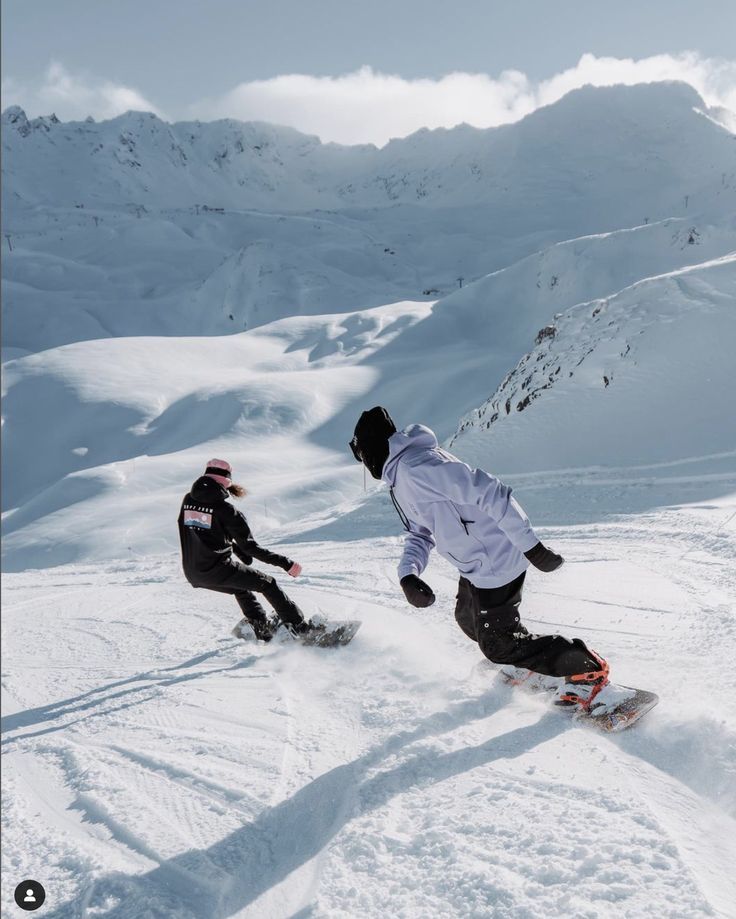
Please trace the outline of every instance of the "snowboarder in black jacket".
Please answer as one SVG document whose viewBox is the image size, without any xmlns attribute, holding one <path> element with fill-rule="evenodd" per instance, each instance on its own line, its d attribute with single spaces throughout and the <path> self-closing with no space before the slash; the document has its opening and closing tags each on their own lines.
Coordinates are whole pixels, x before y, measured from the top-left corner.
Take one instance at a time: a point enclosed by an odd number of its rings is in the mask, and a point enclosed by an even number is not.
<svg viewBox="0 0 736 919">
<path fill-rule="evenodd" d="M 184 574 L 192 586 L 234 595 L 245 618 L 250 622 L 258 639 L 269 641 L 280 624 L 285 623 L 294 634 L 301 634 L 310 628 L 298 606 L 285 595 L 274 578 L 251 567 L 254 558 L 283 569 L 292 577 L 297 577 L 302 570 L 299 564 L 286 557 L 263 548 L 256 543 L 246 519 L 228 500 L 229 496 L 242 497 L 246 492 L 241 486 L 233 484 L 230 464 L 222 460 L 212 459 L 207 465 L 204 475 L 197 479 L 183 500 L 178 520 Z M 262 594 L 275 611 L 276 618 L 269 618 L 255 593 Z"/>
</svg>

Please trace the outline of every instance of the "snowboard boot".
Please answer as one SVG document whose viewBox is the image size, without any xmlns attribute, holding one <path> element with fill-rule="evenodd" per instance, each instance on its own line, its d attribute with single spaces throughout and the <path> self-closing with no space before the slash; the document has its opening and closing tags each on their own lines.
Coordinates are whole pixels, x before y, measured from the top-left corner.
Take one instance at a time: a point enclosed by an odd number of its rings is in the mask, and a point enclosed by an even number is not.
<svg viewBox="0 0 736 919">
<path fill-rule="evenodd" d="M 555 699 L 555 704 L 564 707 L 571 707 L 576 706 L 586 712 L 590 712 L 598 695 L 609 682 L 609 664 L 594 651 L 590 651 L 590 655 L 599 667 L 584 673 L 576 674 L 566 677 Z"/>
<path fill-rule="evenodd" d="M 588 710 L 591 716 L 596 717 L 607 714 L 617 709 L 629 699 L 633 699 L 636 694 L 636 690 L 628 687 L 619 686 L 608 681 L 598 692 L 595 696 Z"/>
<path fill-rule="evenodd" d="M 549 692 L 557 690 L 560 684 L 560 678 L 545 675 L 523 668 L 507 664 L 500 667 L 500 673 L 503 680 L 507 685 L 520 686 L 534 692 Z"/>
<path fill-rule="evenodd" d="M 278 623 L 273 619 L 269 619 L 266 615 L 262 618 L 250 618 L 249 621 L 257 639 L 266 642 L 271 642 L 278 627 Z"/>
<path fill-rule="evenodd" d="M 532 671 L 512 665 L 508 664 L 501 666 L 500 671 L 502 678 L 508 685 L 518 686 L 523 684 L 532 676 Z"/>
<path fill-rule="evenodd" d="M 301 638 L 310 633 L 317 633 L 325 630 L 325 625 L 313 622 L 312 620 L 303 619 L 299 622 L 281 622 L 278 628 L 279 638 L 292 639 Z"/>
</svg>

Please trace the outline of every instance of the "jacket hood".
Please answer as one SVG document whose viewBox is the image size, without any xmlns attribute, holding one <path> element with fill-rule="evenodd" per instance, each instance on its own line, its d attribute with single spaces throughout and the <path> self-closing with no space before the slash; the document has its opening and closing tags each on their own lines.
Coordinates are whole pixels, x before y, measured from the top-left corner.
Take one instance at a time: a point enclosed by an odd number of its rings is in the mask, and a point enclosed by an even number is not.
<svg viewBox="0 0 736 919">
<path fill-rule="evenodd" d="M 389 439 L 389 456 L 383 468 L 382 479 L 392 487 L 395 485 L 396 474 L 399 460 L 404 452 L 410 448 L 426 450 L 438 448 L 438 439 L 432 430 L 422 424 L 412 424 L 403 430 L 395 433 Z"/>
<path fill-rule="evenodd" d="M 190 494 L 194 500 L 205 502 L 221 501 L 228 498 L 228 494 L 227 490 L 210 476 L 200 476 L 193 484 L 190 490 Z"/>
</svg>

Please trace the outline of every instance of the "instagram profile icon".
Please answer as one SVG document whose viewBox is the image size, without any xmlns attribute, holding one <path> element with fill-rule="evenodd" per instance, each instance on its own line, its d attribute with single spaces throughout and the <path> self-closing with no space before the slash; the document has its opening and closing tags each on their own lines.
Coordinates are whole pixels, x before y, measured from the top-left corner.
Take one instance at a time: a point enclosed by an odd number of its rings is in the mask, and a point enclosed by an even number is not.
<svg viewBox="0 0 736 919">
<path fill-rule="evenodd" d="M 14 896 L 16 904 L 22 909 L 26 911 L 33 911 L 41 907 L 45 901 L 46 895 L 44 887 L 38 882 L 31 879 L 20 882 L 15 889 Z"/>
</svg>

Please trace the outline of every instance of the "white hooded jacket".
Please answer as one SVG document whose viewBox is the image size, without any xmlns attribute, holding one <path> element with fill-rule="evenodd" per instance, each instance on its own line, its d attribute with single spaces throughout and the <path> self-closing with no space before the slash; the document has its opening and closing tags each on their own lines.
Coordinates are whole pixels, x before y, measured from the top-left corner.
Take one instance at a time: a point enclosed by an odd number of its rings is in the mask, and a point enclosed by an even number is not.
<svg viewBox="0 0 736 919">
<path fill-rule="evenodd" d="M 409 574 L 421 575 L 427 564 L 431 550 L 436 546 L 439 553 L 456 567 L 464 577 L 479 588 L 500 587 L 512 581 L 529 566 L 523 554 L 539 542 L 524 511 L 512 496 L 510 488 L 483 470 L 474 469 L 439 447 L 435 434 L 423 425 L 412 425 L 389 438 L 389 456 L 383 468 L 382 478 L 390 487 L 393 500 L 408 532 L 398 572 L 400 579 Z"/>
</svg>

